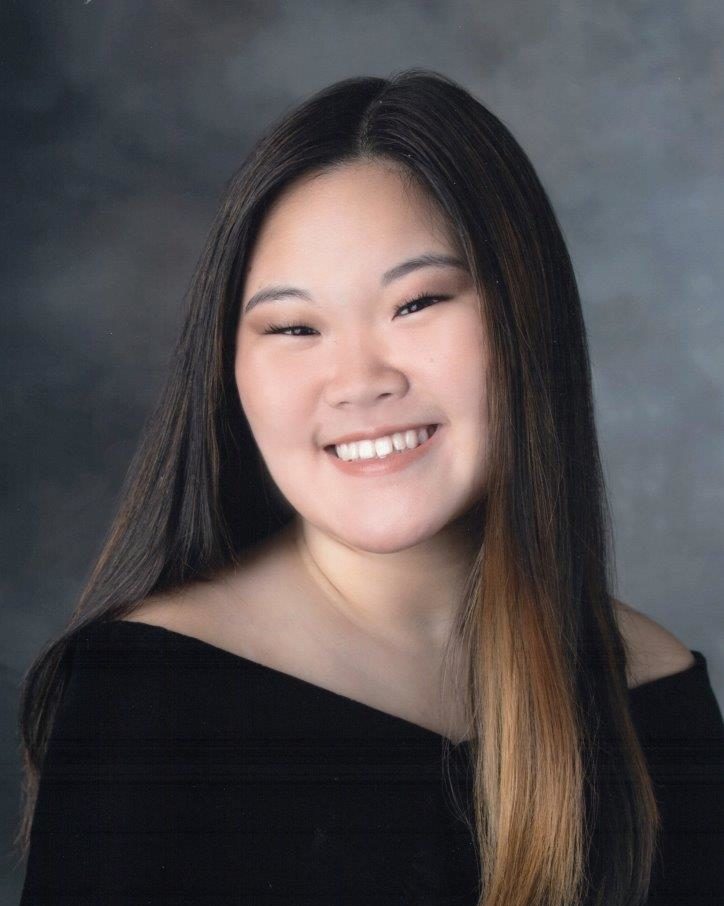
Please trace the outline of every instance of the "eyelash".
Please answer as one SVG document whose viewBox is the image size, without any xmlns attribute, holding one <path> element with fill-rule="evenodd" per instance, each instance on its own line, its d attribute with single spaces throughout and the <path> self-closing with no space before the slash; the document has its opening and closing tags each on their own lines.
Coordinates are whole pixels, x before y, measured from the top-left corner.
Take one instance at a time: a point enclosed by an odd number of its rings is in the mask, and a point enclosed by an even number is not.
<svg viewBox="0 0 724 906">
<path fill-rule="evenodd" d="M 427 294 L 422 294 L 398 306 L 395 312 L 396 316 L 399 312 L 409 306 L 425 301 L 435 302 L 448 300 L 453 297 L 446 295 L 434 296 Z M 301 329 L 311 329 L 306 325 L 287 323 L 285 324 L 268 324 L 263 332 L 266 334 L 284 334 L 286 330 Z M 296 336 L 308 336 L 308 334 L 297 335 Z"/>
</svg>

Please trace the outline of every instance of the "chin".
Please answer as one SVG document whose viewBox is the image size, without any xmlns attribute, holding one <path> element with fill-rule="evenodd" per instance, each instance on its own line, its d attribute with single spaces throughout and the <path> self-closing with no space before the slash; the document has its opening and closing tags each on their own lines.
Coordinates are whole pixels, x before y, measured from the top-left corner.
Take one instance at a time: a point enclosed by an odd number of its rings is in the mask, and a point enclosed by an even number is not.
<svg viewBox="0 0 724 906">
<path fill-rule="evenodd" d="M 322 529 L 336 538 L 342 543 L 357 550 L 380 554 L 394 553 L 412 548 L 431 539 L 441 531 L 446 524 L 444 520 L 439 524 L 428 521 L 415 522 L 409 515 L 397 526 L 382 522 L 372 526 L 362 526 L 358 525 L 353 528 L 343 528 L 328 526 Z"/>
</svg>

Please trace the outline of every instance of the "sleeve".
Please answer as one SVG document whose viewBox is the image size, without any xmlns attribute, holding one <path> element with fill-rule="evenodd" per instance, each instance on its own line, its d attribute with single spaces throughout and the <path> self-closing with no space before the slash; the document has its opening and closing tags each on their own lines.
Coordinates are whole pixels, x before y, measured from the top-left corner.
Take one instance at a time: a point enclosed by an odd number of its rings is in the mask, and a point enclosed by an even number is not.
<svg viewBox="0 0 724 906">
<path fill-rule="evenodd" d="M 695 652 L 696 668 L 651 684 L 636 700 L 635 712 L 661 815 L 662 827 L 647 906 L 723 906 L 724 898 L 724 724 L 720 707 L 711 686 L 703 654 Z"/>
<path fill-rule="evenodd" d="M 172 894 L 183 876 L 174 840 L 183 829 L 184 785 L 173 756 L 177 748 L 166 708 L 169 691 L 168 673 L 158 661 L 102 643 L 102 632 L 95 631 L 71 644 L 69 675 L 52 728 L 42 769 L 33 819 L 27 865 L 20 906 L 47 904 L 136 904 L 183 902 Z"/>
</svg>

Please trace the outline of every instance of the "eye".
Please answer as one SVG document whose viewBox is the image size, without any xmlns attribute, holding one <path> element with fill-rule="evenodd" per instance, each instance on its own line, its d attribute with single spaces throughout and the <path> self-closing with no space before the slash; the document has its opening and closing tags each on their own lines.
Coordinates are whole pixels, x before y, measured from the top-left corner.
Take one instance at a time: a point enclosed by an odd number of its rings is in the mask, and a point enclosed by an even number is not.
<svg viewBox="0 0 724 906">
<path fill-rule="evenodd" d="M 422 294 L 398 307 L 395 313 L 398 314 L 405 308 L 415 305 L 419 305 L 423 302 L 428 302 L 433 303 L 440 301 L 444 301 L 452 297 L 449 296 L 434 296 Z"/>
<path fill-rule="evenodd" d="M 304 325 L 292 324 L 268 324 L 264 330 L 264 334 L 284 334 L 288 331 L 295 330 L 308 330 L 312 329 Z M 297 336 L 305 336 L 305 334 L 297 334 Z"/>
<path fill-rule="evenodd" d="M 292 336 L 307 336 L 310 334 L 287 334 L 287 331 L 308 331 L 314 329 L 302 324 L 285 323 L 283 324 L 267 324 L 264 330 L 264 334 L 282 334 Z M 448 295 L 435 296 L 423 294 L 400 305 L 395 311 L 396 316 L 400 314 L 404 309 L 414 306 L 419 306 L 424 302 L 432 304 L 452 298 Z"/>
</svg>

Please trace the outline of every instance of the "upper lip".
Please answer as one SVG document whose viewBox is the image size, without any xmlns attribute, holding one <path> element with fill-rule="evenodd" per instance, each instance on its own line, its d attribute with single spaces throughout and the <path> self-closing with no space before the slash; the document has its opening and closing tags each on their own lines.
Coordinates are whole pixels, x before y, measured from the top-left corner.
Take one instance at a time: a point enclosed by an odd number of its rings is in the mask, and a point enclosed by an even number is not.
<svg viewBox="0 0 724 906">
<path fill-rule="evenodd" d="M 383 426 L 355 432 L 342 436 L 333 441 L 328 442 L 325 446 L 336 446 L 341 444 L 354 442 L 365 439 L 370 439 L 404 432 L 411 429 L 417 429 L 431 425 L 436 423 L 418 421 L 401 426 Z"/>
</svg>

